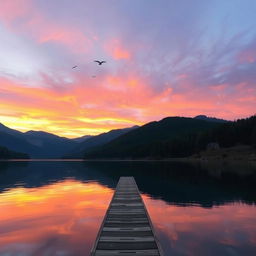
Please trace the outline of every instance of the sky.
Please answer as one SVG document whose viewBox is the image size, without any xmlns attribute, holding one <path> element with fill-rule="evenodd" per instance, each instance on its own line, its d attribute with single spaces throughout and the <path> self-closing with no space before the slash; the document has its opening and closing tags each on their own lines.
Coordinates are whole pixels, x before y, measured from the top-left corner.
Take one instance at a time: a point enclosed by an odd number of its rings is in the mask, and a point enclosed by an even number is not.
<svg viewBox="0 0 256 256">
<path fill-rule="evenodd" d="M 256 113 L 256 0 L 250 0 L 178 0 L 12 0 L 0 0 L 0 122 L 10 127 L 24 132 L 30 130 L 41 130 L 68 137 L 76 137 L 90 134 L 94 135 L 114 129 L 143 124 L 169 116 L 181 116 L 192 117 L 200 114 L 232 120 L 247 117 Z M 93 60 L 104 60 L 108 62 L 100 66 Z"/>
</svg>

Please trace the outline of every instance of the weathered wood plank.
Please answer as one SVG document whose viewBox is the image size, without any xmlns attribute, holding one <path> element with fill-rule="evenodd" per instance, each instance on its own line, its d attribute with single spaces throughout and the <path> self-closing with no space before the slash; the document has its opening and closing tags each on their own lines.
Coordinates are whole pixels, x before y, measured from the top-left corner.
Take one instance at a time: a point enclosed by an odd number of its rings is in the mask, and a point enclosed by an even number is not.
<svg viewBox="0 0 256 256">
<path fill-rule="evenodd" d="M 95 256 L 121 256 L 119 255 L 126 256 L 159 256 L 159 254 L 158 250 L 150 249 L 152 250 L 142 250 L 138 251 L 126 250 L 97 250 L 95 254 Z"/>
<path fill-rule="evenodd" d="M 120 227 L 122 228 L 118 227 L 104 227 L 102 230 L 102 232 L 107 231 L 131 231 L 135 232 L 140 231 L 151 231 L 151 228 L 148 226 L 144 227 Z"/>
<path fill-rule="evenodd" d="M 153 227 L 135 181 L 133 177 L 121 177 L 118 183 L 114 194 L 100 229 L 98 235 L 91 253 L 91 256 L 119 256 L 117 255 L 128 256 L 158 256 L 162 255 L 154 233 Z"/>
</svg>

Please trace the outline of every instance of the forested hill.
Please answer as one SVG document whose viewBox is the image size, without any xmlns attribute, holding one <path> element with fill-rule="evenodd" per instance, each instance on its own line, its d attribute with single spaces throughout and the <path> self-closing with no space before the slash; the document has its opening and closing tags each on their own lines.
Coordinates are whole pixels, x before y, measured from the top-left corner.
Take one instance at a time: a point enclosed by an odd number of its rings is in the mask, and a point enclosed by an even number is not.
<svg viewBox="0 0 256 256">
<path fill-rule="evenodd" d="M 214 142 L 218 143 L 220 147 L 230 147 L 238 145 L 245 145 L 256 146 L 256 115 L 255 115 L 248 118 L 242 119 L 232 122 L 225 123 L 218 127 L 212 130 L 202 133 L 196 134 L 197 145 L 202 149 L 210 142 Z"/>
<path fill-rule="evenodd" d="M 14 151 L 7 149 L 9 148 L 4 147 L 0 147 L 0 159 L 28 159 L 29 157 L 29 155 L 27 154 Z"/>
<path fill-rule="evenodd" d="M 165 157 L 170 156 L 170 151 L 169 147 L 175 140 L 184 138 L 190 134 L 200 133 L 220 126 L 221 124 L 217 122 L 209 122 L 209 121 L 192 118 L 178 117 L 169 117 L 157 122 L 152 122 L 127 133 L 108 143 L 102 146 L 93 148 L 85 154 L 85 158 L 133 158 L 156 157 Z"/>
</svg>

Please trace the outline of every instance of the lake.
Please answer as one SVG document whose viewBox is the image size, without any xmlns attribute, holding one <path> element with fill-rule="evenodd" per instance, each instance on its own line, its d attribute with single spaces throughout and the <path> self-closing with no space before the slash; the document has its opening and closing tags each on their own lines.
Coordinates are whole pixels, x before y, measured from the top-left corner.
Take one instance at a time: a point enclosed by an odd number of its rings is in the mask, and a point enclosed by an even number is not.
<svg viewBox="0 0 256 256">
<path fill-rule="evenodd" d="M 0 256 L 49 256 L 53 255 L 68 256 L 85 256 L 89 254 L 118 180 L 120 176 L 134 176 L 150 215 L 162 248 L 166 256 L 205 255 L 256 255 L 256 167 L 251 164 L 235 163 L 195 163 L 169 162 L 124 162 L 0 162 Z"/>
</svg>

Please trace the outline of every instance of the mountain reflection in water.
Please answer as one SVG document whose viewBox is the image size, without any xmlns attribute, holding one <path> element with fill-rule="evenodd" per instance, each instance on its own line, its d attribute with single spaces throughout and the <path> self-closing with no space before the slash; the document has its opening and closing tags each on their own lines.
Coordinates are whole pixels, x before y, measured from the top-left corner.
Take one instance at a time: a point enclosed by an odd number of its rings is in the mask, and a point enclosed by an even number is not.
<svg viewBox="0 0 256 256">
<path fill-rule="evenodd" d="M 256 251 L 256 167 L 248 164 L 220 164 L 215 163 L 195 164 L 171 162 L 44 162 L 1 162 L 0 170 L 0 255 L 88 255 L 93 243 L 117 182 L 120 176 L 134 176 L 143 196 L 156 230 L 161 245 L 166 255 L 255 255 Z"/>
</svg>

